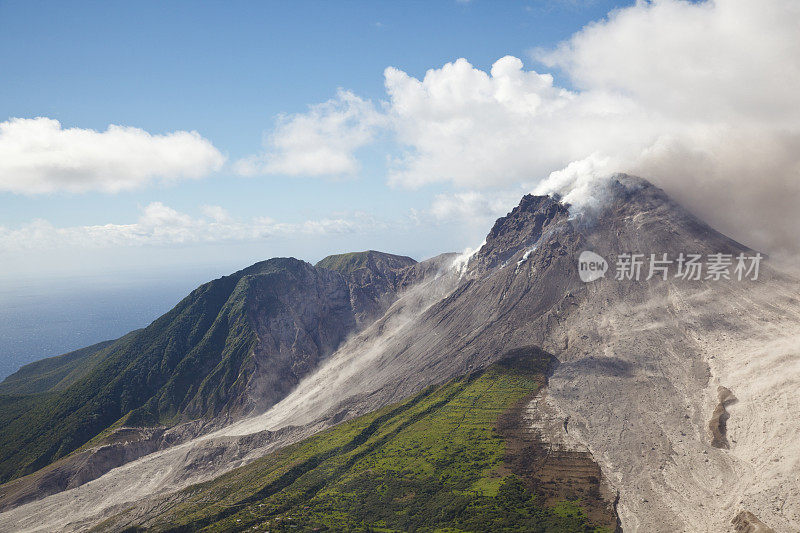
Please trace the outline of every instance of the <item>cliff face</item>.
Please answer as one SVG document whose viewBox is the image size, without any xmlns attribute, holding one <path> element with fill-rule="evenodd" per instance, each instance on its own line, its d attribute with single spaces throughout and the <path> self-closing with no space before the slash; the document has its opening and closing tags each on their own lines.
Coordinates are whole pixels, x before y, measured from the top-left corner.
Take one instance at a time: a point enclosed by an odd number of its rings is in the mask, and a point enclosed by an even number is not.
<svg viewBox="0 0 800 533">
<path fill-rule="evenodd" d="M 350 304 L 353 310 L 358 328 L 362 328 L 381 316 L 396 298 L 398 290 L 401 286 L 401 279 L 405 277 L 406 271 L 417 263 L 412 258 L 373 251 L 367 251 L 329 256 L 317 263 L 315 267 L 340 273 L 347 281 L 350 297 Z"/>
<path fill-rule="evenodd" d="M 241 378 L 234 385 L 236 398 L 232 404 L 244 413 L 263 410 L 275 403 L 296 386 L 300 379 L 316 368 L 320 361 L 329 356 L 358 325 L 356 318 L 359 308 L 352 306 L 350 297 L 351 287 L 347 279 L 337 272 L 315 268 L 309 264 L 297 261 L 292 268 L 267 276 L 257 276 L 249 280 L 246 298 L 247 315 L 258 339 L 253 351 L 240 372 Z"/>
<path fill-rule="evenodd" d="M 482 273 L 504 265 L 521 250 L 527 253 L 526 260 L 538 245 L 560 227 L 569 217 L 568 207 L 547 196 L 524 195 L 519 204 L 507 215 L 498 219 L 486 237 L 484 244 L 470 261 L 470 270 L 474 273 Z"/>
<path fill-rule="evenodd" d="M 231 396 L 226 403 L 226 408 L 239 414 L 260 412 L 276 403 L 338 348 L 348 336 L 362 329 L 381 316 L 397 298 L 402 282 L 417 263 L 413 259 L 374 251 L 328 256 L 315 266 L 293 259 L 286 259 L 284 268 L 277 271 L 248 277 L 245 293 L 245 305 L 248 321 L 257 336 L 255 347 L 232 384 Z M 205 413 L 201 407 L 193 412 L 196 417 Z"/>
</svg>

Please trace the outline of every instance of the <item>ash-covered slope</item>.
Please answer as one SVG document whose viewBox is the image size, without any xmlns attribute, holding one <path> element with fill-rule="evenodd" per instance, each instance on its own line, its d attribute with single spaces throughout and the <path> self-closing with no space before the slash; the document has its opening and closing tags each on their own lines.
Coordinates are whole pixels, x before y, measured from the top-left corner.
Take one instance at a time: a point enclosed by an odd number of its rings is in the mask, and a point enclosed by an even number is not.
<svg viewBox="0 0 800 533">
<path fill-rule="evenodd" d="M 140 516 L 150 502 L 138 505 L 103 522 L 98 529 L 116 532 L 132 525 L 152 531 L 229 531 L 299 529 L 307 531 L 495 531 L 612 532 L 617 528 L 612 495 L 604 495 L 599 468 L 581 454 L 554 454 L 543 444 L 524 418 L 524 406 L 546 382 L 554 357 L 534 348 L 514 351 L 495 364 L 439 386 L 429 387 L 405 400 L 344 423 L 268 455 L 216 479 L 175 493 L 156 515 Z"/>
<path fill-rule="evenodd" d="M 604 207 L 590 217 L 577 215 L 550 197 L 525 196 L 519 207 L 496 223 L 482 248 L 465 263 L 450 256 L 409 269 L 434 273 L 405 287 L 383 316 L 346 341 L 281 401 L 263 414 L 242 420 L 212 434 L 144 457 L 80 487 L 0 514 L 9 528 L 79 528 L 127 508 L 135 500 L 139 519 L 145 520 L 169 501 L 168 492 L 214 476 L 320 430 L 412 395 L 426 387 L 487 366 L 512 349 L 536 345 L 560 359 L 546 391 L 528 405 L 530 424 L 557 450 L 590 452 L 619 496 L 617 509 L 625 531 L 724 531 L 756 519 L 777 531 L 800 531 L 798 467 L 800 423 L 791 410 L 800 400 L 800 309 L 798 281 L 762 265 L 758 280 L 685 280 L 673 274 L 648 278 L 646 268 L 639 280 L 614 279 L 615 259 L 626 252 L 657 255 L 754 253 L 713 230 L 643 180 L 621 175 L 607 181 Z M 578 256 L 588 249 L 608 259 L 611 271 L 597 281 L 583 284 L 578 274 Z M 711 446 L 723 429 L 729 448 Z M 718 386 L 725 386 L 738 401 L 720 398 Z M 725 427 L 719 425 L 721 400 L 728 417 Z"/>
</svg>

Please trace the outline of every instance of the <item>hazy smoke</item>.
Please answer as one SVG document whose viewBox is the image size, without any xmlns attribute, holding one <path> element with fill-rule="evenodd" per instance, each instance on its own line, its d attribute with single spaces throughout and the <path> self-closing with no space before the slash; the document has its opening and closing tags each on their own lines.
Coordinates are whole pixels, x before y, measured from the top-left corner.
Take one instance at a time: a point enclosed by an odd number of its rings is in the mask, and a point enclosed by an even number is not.
<svg viewBox="0 0 800 533">
<path fill-rule="evenodd" d="M 607 196 L 605 186 L 612 167 L 610 158 L 594 154 L 585 159 L 571 163 L 564 169 L 551 173 L 548 178 L 539 183 L 534 190 L 535 195 L 558 194 L 565 203 L 569 203 L 573 208 L 582 211 L 594 211 L 601 208 Z"/>
<path fill-rule="evenodd" d="M 607 152 L 610 167 L 648 177 L 716 227 L 753 245 L 772 250 L 800 251 L 800 33 L 800 3 L 790 0 L 724 0 L 696 3 L 671 1 L 638 2 L 635 6 L 612 13 L 607 20 L 587 27 L 553 51 L 536 51 L 533 55 L 549 66 L 563 69 L 583 92 L 615 94 L 633 104 L 629 126 L 643 133 L 642 147 L 628 153 L 624 146 Z"/>
</svg>

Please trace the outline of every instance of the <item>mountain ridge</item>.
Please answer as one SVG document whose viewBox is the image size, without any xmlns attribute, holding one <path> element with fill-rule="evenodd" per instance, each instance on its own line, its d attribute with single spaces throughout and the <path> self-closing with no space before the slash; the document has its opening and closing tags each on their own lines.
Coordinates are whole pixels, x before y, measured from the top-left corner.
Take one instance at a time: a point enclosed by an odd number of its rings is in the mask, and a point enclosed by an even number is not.
<svg viewBox="0 0 800 533">
<path fill-rule="evenodd" d="M 5 481 L 33 472 L 67 455 L 101 433 L 125 426 L 170 426 L 196 419 L 235 418 L 273 404 L 336 348 L 370 314 L 375 314 L 392 299 L 388 286 L 357 285 L 358 279 L 325 269 L 318 269 L 295 258 L 276 258 L 258 263 L 199 286 L 172 309 L 147 327 L 91 349 L 66 354 L 67 359 L 82 361 L 97 354 L 101 357 L 62 390 L 43 390 L 41 369 L 64 361 L 65 355 L 28 365 L 2 382 L 7 402 L 14 402 L 14 392 L 29 390 L 42 393 L 33 404 L 24 397 L 25 410 L 5 409 L 0 441 L 0 480 Z M 392 269 L 383 263 L 377 277 L 383 279 Z M 369 268 L 364 268 L 360 278 L 371 281 Z M 351 301 L 350 292 L 357 291 L 359 299 Z"/>
<path fill-rule="evenodd" d="M 197 439 L 140 459 L 70 491 L 36 501 L 2 514 L 13 525 L 36 513 L 48 515 L 59 509 L 69 511 L 68 517 L 41 524 L 96 523 L 99 511 L 138 500 L 142 521 L 158 511 L 176 490 L 214 477 L 312 435 L 414 395 L 427 387 L 493 365 L 508 351 L 530 345 L 555 355 L 559 361 L 543 395 L 520 408 L 547 445 L 560 454 L 589 454 L 618 494 L 618 513 L 623 527 L 650 531 L 723 530 L 744 510 L 776 530 L 792 531 L 800 522 L 799 491 L 789 483 L 792 462 L 784 463 L 780 457 L 800 457 L 792 440 L 800 425 L 778 409 L 766 412 L 762 406 L 789 405 L 799 397 L 790 381 L 764 382 L 762 366 L 772 375 L 791 375 L 790 365 L 800 338 L 800 304 L 796 298 L 798 281 L 763 264 L 758 281 L 661 279 L 616 280 L 612 273 L 589 284 L 579 280 L 577 257 L 587 249 L 609 259 L 625 253 L 737 253 L 751 250 L 709 227 L 644 180 L 619 174 L 609 179 L 601 209 L 585 215 L 552 198 L 530 196 L 499 222 L 477 253 L 465 258 L 448 256 L 409 267 L 394 283 L 402 290 L 381 316 L 350 336 L 281 400 L 263 413 L 239 420 Z M 730 450 L 713 447 L 708 429 L 722 384 L 740 400 L 729 408 L 727 427 Z M 770 504 L 778 497 L 790 503 L 778 511 Z M 763 355 L 758 365 L 747 365 L 751 352 Z M 134 484 L 124 493 L 119 490 L 120 478 Z M 754 474 L 749 465 L 758 464 L 761 474 Z"/>
</svg>

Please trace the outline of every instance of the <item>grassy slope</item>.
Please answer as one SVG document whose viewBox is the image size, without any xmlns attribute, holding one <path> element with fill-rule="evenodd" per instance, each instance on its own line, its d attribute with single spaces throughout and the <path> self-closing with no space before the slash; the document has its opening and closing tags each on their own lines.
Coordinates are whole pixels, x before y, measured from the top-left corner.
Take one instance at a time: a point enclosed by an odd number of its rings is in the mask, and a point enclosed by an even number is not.
<svg viewBox="0 0 800 533">
<path fill-rule="evenodd" d="M 91 368 L 95 356 L 113 343 L 113 341 L 105 341 L 61 355 L 40 360 L 26 365 L 0 383 L 0 395 L 13 395 L 36 394 L 56 390 L 62 390 L 81 377 L 81 372 L 88 372 Z"/>
<path fill-rule="evenodd" d="M 83 359 L 84 364 L 91 362 L 91 368 L 74 367 L 70 374 L 80 376 L 63 390 L 55 390 L 33 395 L 2 395 L 0 399 L 0 483 L 30 473 L 73 451 L 123 418 L 130 424 L 171 424 L 182 419 L 217 413 L 223 406 L 245 360 L 252 352 L 256 337 L 246 318 L 244 308 L 250 275 L 267 275 L 293 266 L 298 261 L 278 259 L 257 264 L 235 274 L 212 281 L 198 288 L 167 313 L 145 328 L 129 334 L 92 356 Z M 28 377 L 35 382 L 36 374 Z"/>
<path fill-rule="evenodd" d="M 319 261 L 315 266 L 319 268 L 323 268 L 336 271 L 344 274 L 348 274 L 360 268 L 364 268 L 369 264 L 370 260 L 384 260 L 391 264 L 395 264 L 405 266 L 415 263 L 412 258 L 403 256 L 395 256 L 391 254 L 370 250 L 362 252 L 354 252 L 328 256 Z"/>
<path fill-rule="evenodd" d="M 185 489 L 183 502 L 167 508 L 150 527 L 156 530 L 193 531 L 227 531 L 251 529 L 275 531 L 321 530 L 355 531 L 603 531 L 590 525 L 577 502 L 563 501 L 546 508 L 517 476 L 498 474 L 504 459 L 504 440 L 495 430 L 496 419 L 508 408 L 542 386 L 550 357 L 532 354 L 496 364 L 485 371 L 425 391 L 405 401 L 342 424 L 207 483 Z M 103 527 L 119 527 L 106 522 Z"/>
</svg>

